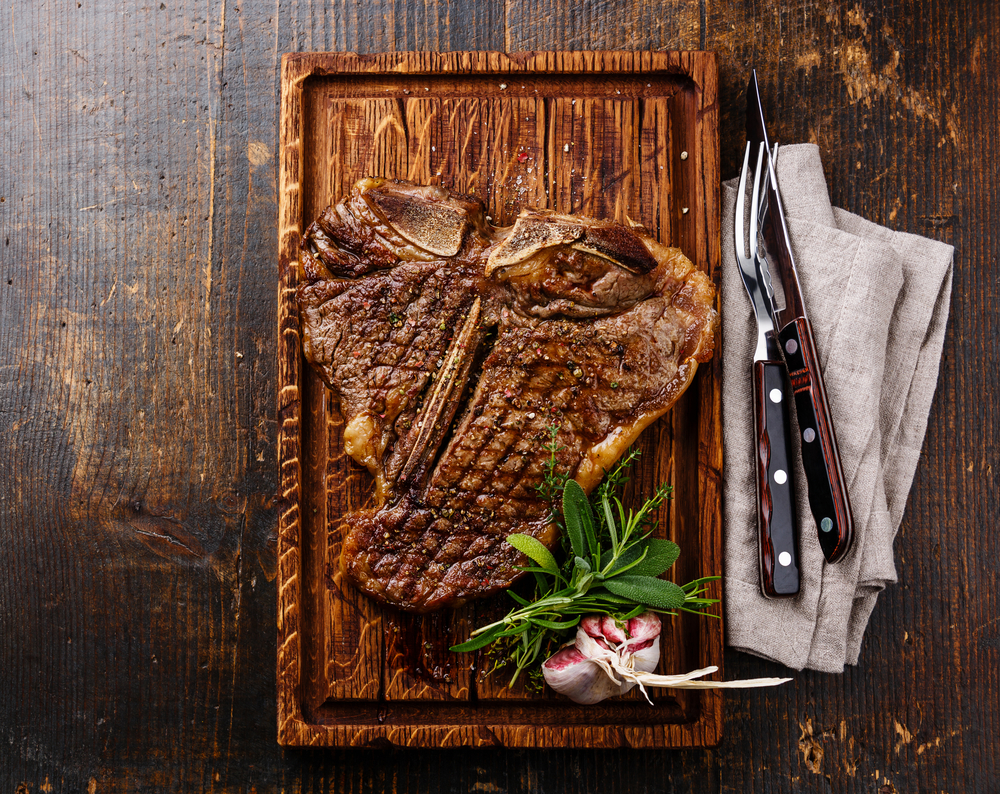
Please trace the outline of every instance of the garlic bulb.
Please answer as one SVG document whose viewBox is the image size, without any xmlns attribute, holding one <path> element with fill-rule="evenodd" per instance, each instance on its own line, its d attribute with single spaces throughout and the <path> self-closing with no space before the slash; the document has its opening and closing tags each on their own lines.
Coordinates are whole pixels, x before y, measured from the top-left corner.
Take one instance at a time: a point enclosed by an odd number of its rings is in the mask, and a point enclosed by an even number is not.
<svg viewBox="0 0 1000 794">
<path fill-rule="evenodd" d="M 579 624 L 575 641 L 564 646 L 542 664 L 543 677 L 550 687 L 580 704 L 592 704 L 614 696 L 623 695 L 638 685 L 649 702 L 646 686 L 669 688 L 743 688 L 778 685 L 792 679 L 786 678 L 767 678 L 722 682 L 691 680 L 718 671 L 715 666 L 693 671 L 684 675 L 657 675 L 652 672 L 659 662 L 661 621 L 655 613 L 646 612 L 622 624 L 608 616 L 586 616 Z"/>
<path fill-rule="evenodd" d="M 661 627 L 660 618 L 654 613 L 648 612 L 628 621 L 627 627 L 619 624 L 610 616 L 587 616 L 579 624 L 575 643 L 565 646 L 542 664 L 542 671 L 545 681 L 555 690 L 582 704 L 592 704 L 610 697 L 625 694 L 638 683 L 624 676 L 616 677 L 615 672 L 621 669 L 651 672 L 659 662 L 660 650 L 659 638 Z"/>
</svg>

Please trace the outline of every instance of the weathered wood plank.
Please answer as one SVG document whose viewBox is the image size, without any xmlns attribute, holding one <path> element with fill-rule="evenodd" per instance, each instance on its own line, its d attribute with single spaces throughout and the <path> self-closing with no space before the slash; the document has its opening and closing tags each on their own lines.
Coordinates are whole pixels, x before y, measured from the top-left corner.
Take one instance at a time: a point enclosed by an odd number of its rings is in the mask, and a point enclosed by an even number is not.
<svg viewBox="0 0 1000 794">
<path fill-rule="evenodd" d="M 183 779 L 198 789 L 211 781 L 195 757 L 171 752 L 173 771 L 151 760 L 165 747 L 226 747 L 237 693 L 274 690 L 268 679 L 245 679 L 248 625 L 274 623 L 272 509 L 267 505 L 274 491 L 273 362 L 255 360 L 261 349 L 273 346 L 274 281 L 264 295 L 239 288 L 243 275 L 266 260 L 245 261 L 256 244 L 239 239 L 245 222 L 273 236 L 274 186 L 254 204 L 244 142 L 227 158 L 219 131 L 232 116 L 223 113 L 223 4 L 132 7 L 74 3 L 58 8 L 11 3 L 4 8 L 5 42 L 0 51 L 5 96 L 0 171 L 5 286 L 0 342 L 4 361 L 17 367 L 0 385 L 0 470 L 6 581 L 27 583 L 27 594 L 3 589 L 4 732 L 11 740 L 0 754 L 0 777 L 6 786 L 86 788 L 111 770 L 153 786 Z M 270 117 L 265 159 L 273 158 L 275 125 Z M 272 329 L 238 322 L 238 317 L 257 314 Z M 275 97 L 272 76 L 253 95 Z M 258 581 L 271 597 L 254 599 Z"/>
</svg>

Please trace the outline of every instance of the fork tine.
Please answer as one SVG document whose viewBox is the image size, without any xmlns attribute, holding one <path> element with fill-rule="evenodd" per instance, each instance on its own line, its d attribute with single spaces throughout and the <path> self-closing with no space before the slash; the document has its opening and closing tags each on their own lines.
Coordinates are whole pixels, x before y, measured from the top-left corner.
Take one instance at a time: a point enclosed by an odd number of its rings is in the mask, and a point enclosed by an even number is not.
<svg viewBox="0 0 1000 794">
<path fill-rule="evenodd" d="M 746 258 L 746 238 L 744 232 L 744 220 L 745 196 L 751 146 L 749 141 L 746 146 L 743 164 L 740 177 L 735 212 L 734 233 L 737 257 Z"/>
<path fill-rule="evenodd" d="M 754 183 L 751 199 L 750 222 L 750 256 L 756 258 L 758 250 L 758 239 L 761 202 L 761 192 L 766 189 L 767 182 L 761 183 L 761 175 L 765 146 L 762 141 L 758 151 L 756 167 L 754 173 Z"/>
<path fill-rule="evenodd" d="M 758 225 L 761 234 L 763 234 L 763 224 L 767 213 L 768 203 L 768 190 L 770 183 L 771 167 L 764 167 L 763 182 L 760 192 L 760 203 L 757 215 Z M 778 150 L 778 144 L 775 142 L 770 159 L 770 165 L 776 166 Z"/>
</svg>

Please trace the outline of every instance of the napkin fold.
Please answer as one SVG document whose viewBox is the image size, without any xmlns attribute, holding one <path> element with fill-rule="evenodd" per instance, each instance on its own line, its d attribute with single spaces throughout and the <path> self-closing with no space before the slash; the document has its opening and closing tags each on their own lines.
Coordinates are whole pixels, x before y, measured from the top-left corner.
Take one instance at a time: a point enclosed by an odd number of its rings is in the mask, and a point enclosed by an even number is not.
<svg viewBox="0 0 1000 794">
<path fill-rule="evenodd" d="M 842 673 L 845 664 L 857 664 L 863 635 L 879 592 L 897 580 L 892 547 L 919 458 L 937 378 L 950 302 L 953 248 L 938 241 L 889 230 L 831 205 L 817 146 L 806 144 L 780 147 L 777 172 L 793 250 L 806 306 L 811 320 L 855 522 L 854 546 L 837 564 L 827 564 L 819 546 L 797 445 L 793 445 L 801 576 L 800 595 L 786 599 L 767 599 L 760 593 L 751 383 L 751 363 L 756 341 L 756 322 L 735 262 L 733 227 L 737 180 L 723 184 L 722 253 L 723 380 L 725 583 L 726 644 L 797 668 Z M 797 437 L 793 411 L 792 432 Z"/>
</svg>

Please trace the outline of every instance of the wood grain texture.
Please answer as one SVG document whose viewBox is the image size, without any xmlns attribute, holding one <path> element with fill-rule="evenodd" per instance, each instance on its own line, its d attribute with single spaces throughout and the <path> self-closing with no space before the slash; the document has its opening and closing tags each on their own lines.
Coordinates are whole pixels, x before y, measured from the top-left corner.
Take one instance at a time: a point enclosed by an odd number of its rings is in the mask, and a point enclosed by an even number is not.
<svg viewBox="0 0 1000 794">
<path fill-rule="evenodd" d="M 429 2 L 383 0 L 314 2 L 85 0 L 58 4 L 10 0 L 0 5 L 0 567 L 0 788 L 9 791 L 79 791 L 592 792 L 990 792 L 1000 777 L 1000 642 L 997 531 L 1000 367 L 998 315 L 1000 100 L 1000 8 L 984 0 L 805 0 L 749 3 L 744 0 Z M 956 245 L 954 297 L 941 372 L 922 457 L 896 546 L 899 583 L 879 598 L 857 667 L 839 677 L 805 672 L 779 690 L 727 694 L 724 741 L 717 749 L 664 752 L 573 750 L 282 750 L 276 743 L 274 678 L 278 515 L 276 303 L 279 53 L 303 50 L 459 50 L 706 49 L 719 54 L 722 177 L 737 175 L 747 71 L 757 67 L 776 139 L 819 144 L 834 203 L 896 229 L 932 236 Z M 783 674 L 778 666 L 726 651 L 727 677 Z"/>
<path fill-rule="evenodd" d="M 409 53 L 371 57 L 331 54 L 288 55 L 283 59 L 279 246 L 282 280 L 279 311 L 282 355 L 299 355 L 294 292 L 300 231 L 363 176 L 400 177 L 423 183 L 435 181 L 482 198 L 495 223 L 509 225 L 525 205 L 640 222 L 664 242 L 678 245 L 717 281 L 718 275 L 718 171 L 715 56 L 702 53 L 538 53 L 515 58 L 483 52 L 445 55 Z M 283 744 L 359 746 L 388 741 L 406 746 L 695 746 L 716 744 L 722 728 L 721 693 L 654 693 L 658 706 L 647 715 L 639 693 L 598 711 L 531 694 L 487 673 L 491 664 L 484 654 L 458 655 L 447 650 L 476 627 L 501 617 L 508 605 L 495 598 L 454 611 L 422 616 L 400 614 L 360 595 L 340 572 L 341 521 L 373 496 L 371 477 L 341 451 L 342 418 L 328 391 L 308 369 L 281 362 L 280 394 L 295 395 L 279 440 L 279 467 L 289 476 L 282 489 L 289 503 L 279 526 L 279 588 L 282 617 L 279 623 L 279 739 Z M 721 573 L 721 430 L 718 411 L 718 361 L 705 366 L 685 403 L 658 423 L 640 442 L 645 463 L 632 479 L 633 496 L 648 495 L 661 481 L 674 484 L 674 501 L 662 510 L 661 531 L 685 548 L 684 581 Z M 666 622 L 661 668 L 677 672 L 720 663 L 722 655 L 722 624 L 685 617 Z"/>
</svg>

